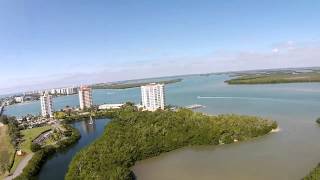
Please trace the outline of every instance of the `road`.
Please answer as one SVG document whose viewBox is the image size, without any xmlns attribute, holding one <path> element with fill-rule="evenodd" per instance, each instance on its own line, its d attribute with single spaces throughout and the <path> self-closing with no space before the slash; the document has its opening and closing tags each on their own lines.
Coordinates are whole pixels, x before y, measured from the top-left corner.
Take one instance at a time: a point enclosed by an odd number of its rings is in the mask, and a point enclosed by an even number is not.
<svg viewBox="0 0 320 180">
<path fill-rule="evenodd" d="M 12 175 L 5 178 L 3 179 L 6 180 L 12 180 L 21 174 L 24 168 L 28 163 L 31 158 L 33 157 L 33 153 L 31 153 L 27 155 L 19 164 L 15 171 Z"/>
<path fill-rule="evenodd" d="M 4 110 L 4 103 L 0 105 L 0 116 L 1 116 Z"/>
</svg>

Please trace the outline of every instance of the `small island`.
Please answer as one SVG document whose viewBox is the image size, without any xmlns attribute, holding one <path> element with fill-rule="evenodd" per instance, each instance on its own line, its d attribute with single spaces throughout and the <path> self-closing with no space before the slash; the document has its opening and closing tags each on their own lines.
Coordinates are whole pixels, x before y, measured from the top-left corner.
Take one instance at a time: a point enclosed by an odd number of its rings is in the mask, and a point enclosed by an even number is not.
<svg viewBox="0 0 320 180">
<path fill-rule="evenodd" d="M 120 109 L 109 111 L 109 117 L 112 117 L 112 121 L 106 126 L 104 134 L 89 146 L 77 153 L 70 164 L 65 178 L 68 180 L 79 179 L 134 179 L 134 175 L 130 168 L 138 161 L 160 155 L 162 153 L 171 151 L 182 147 L 198 145 L 212 145 L 227 144 L 246 140 L 267 134 L 277 127 L 277 122 L 253 116 L 227 115 L 223 115 L 211 116 L 185 109 L 179 109 L 175 111 L 169 110 L 159 110 L 154 112 L 137 110 L 137 108 L 128 103 Z"/>
<path fill-rule="evenodd" d="M 183 80 L 180 78 L 176 79 L 165 80 L 157 81 L 153 81 L 135 82 L 128 82 L 110 83 L 102 83 L 91 85 L 91 88 L 96 89 L 123 89 L 134 88 L 146 85 L 150 83 L 151 82 L 163 84 L 170 84 L 180 82 Z"/>
<path fill-rule="evenodd" d="M 284 71 L 276 71 L 274 72 L 267 72 L 251 74 L 240 74 L 236 77 L 232 79 L 225 81 L 226 83 L 231 84 L 268 84 L 287 83 L 294 83 L 315 82 L 320 82 L 320 72 L 318 71 L 306 72 L 298 72 L 294 71 L 290 72 Z"/>
</svg>

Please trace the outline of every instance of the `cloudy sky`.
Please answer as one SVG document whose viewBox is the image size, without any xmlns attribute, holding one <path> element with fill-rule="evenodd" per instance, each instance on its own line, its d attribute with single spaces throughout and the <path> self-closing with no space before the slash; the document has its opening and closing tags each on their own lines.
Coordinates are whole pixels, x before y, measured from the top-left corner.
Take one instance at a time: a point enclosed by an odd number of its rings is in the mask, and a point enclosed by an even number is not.
<svg viewBox="0 0 320 180">
<path fill-rule="evenodd" d="M 0 94 L 84 83 L 105 82 L 130 79 L 198 73 L 271 68 L 320 66 L 320 1 L 316 0 L 232 0 L 228 1 L 208 0 L 164 0 L 160 1 L 140 0 L 119 0 L 115 1 L 107 0 L 67 0 L 30 0 L 26 1 L 16 0 L 0 0 L 0 65 L 1 69 L 0 84 Z"/>
</svg>

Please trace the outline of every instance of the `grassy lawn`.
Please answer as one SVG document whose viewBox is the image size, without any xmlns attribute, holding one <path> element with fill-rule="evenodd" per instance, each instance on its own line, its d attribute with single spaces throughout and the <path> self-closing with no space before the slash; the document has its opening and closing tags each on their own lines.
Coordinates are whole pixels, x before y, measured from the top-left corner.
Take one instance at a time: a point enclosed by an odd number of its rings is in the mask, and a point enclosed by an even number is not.
<svg viewBox="0 0 320 180">
<path fill-rule="evenodd" d="M 52 128 L 51 126 L 45 126 L 41 127 L 24 130 L 21 131 L 21 135 L 22 135 L 24 140 L 21 144 L 20 147 L 23 152 L 27 154 L 32 153 L 31 149 L 30 148 L 32 141 L 42 133 Z M 18 156 L 16 156 L 15 159 L 13 166 L 11 170 L 11 172 L 14 172 L 20 162 L 24 157 Z"/>
<path fill-rule="evenodd" d="M 30 147 L 33 140 L 37 137 L 42 133 L 52 128 L 51 126 L 44 126 L 42 127 L 34 128 L 21 131 L 21 133 L 23 137 L 24 141 L 22 142 L 20 147 L 22 151 L 27 153 L 31 153 Z"/>
<path fill-rule="evenodd" d="M 11 143 L 10 142 L 10 138 L 8 134 L 8 128 L 7 126 L 4 126 L 0 127 L 0 180 L 2 177 L 5 173 L 6 172 L 2 170 L 5 170 L 11 162 L 13 157 L 14 157 L 15 150 Z"/>
</svg>

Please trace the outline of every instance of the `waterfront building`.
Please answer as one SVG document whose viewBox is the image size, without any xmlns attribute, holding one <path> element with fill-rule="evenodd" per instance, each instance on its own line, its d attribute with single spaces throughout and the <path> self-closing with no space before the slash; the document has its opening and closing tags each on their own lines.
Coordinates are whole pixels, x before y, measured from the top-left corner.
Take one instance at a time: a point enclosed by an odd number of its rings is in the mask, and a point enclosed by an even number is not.
<svg viewBox="0 0 320 180">
<path fill-rule="evenodd" d="M 164 109 L 165 103 L 165 97 L 164 84 L 160 84 L 153 83 L 143 86 L 141 86 L 141 90 L 142 104 L 143 108 L 150 111 L 154 111 L 158 109 Z"/>
<path fill-rule="evenodd" d="M 124 104 L 102 104 L 104 105 L 99 105 L 98 109 L 117 109 L 121 108 Z"/>
<path fill-rule="evenodd" d="M 62 95 L 67 95 L 67 88 L 61 88 L 60 93 Z"/>
<path fill-rule="evenodd" d="M 79 89 L 79 97 L 80 109 L 90 108 L 93 104 L 92 97 L 92 89 L 86 86 L 81 86 Z"/>
<path fill-rule="evenodd" d="M 70 87 L 66 88 L 66 94 L 69 95 L 76 94 L 77 92 L 77 88 L 73 87 Z"/>
<path fill-rule="evenodd" d="M 24 99 L 24 97 L 23 96 L 19 96 L 14 98 L 15 102 L 19 103 L 23 103 Z"/>
<path fill-rule="evenodd" d="M 56 93 L 56 89 L 51 89 L 50 94 L 55 95 Z"/>
<path fill-rule="evenodd" d="M 43 117 L 53 117 L 53 100 L 51 94 L 50 96 L 48 92 L 45 92 L 45 93 L 41 95 L 40 99 L 41 105 L 41 113 Z"/>
</svg>

